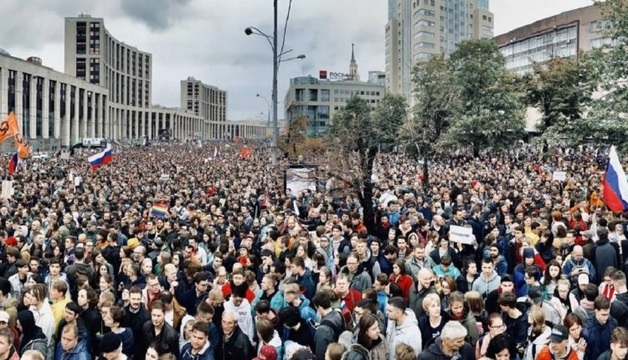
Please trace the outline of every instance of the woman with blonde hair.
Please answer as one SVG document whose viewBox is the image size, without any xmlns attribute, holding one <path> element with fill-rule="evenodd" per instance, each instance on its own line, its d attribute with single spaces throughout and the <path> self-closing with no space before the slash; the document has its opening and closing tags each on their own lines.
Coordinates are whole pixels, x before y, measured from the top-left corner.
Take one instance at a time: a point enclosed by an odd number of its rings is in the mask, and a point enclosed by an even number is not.
<svg viewBox="0 0 628 360">
<path fill-rule="evenodd" d="M 441 299 L 437 294 L 432 293 L 425 296 L 422 303 L 424 314 L 419 317 L 418 324 L 422 338 L 421 346 L 425 349 L 439 336 L 443 327 L 449 320 L 449 316 L 441 307 Z"/>
<path fill-rule="evenodd" d="M 545 316 L 542 310 L 539 306 L 533 305 L 530 310 L 528 317 L 528 322 L 530 325 L 528 331 L 528 341 L 523 356 L 523 360 L 535 360 L 538 354 L 544 346 L 549 344 L 549 337 L 551 334 L 551 328 L 545 324 Z"/>
</svg>

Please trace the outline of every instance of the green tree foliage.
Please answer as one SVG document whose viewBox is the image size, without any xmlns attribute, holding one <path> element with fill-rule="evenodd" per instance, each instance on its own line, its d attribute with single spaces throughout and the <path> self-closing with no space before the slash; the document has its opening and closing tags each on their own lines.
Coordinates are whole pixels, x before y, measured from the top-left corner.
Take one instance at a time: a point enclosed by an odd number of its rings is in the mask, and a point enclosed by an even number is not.
<svg viewBox="0 0 628 360">
<path fill-rule="evenodd" d="M 584 140 L 601 141 L 615 145 L 622 151 L 628 151 L 628 138 L 624 135 L 628 133 L 628 72 L 628 3 L 624 0 L 607 0 L 605 1 L 596 1 L 596 5 L 602 8 L 603 21 L 600 22 L 600 30 L 611 40 L 610 44 L 596 53 L 595 64 L 600 76 L 599 88 L 602 92 L 602 96 L 594 100 L 583 128 L 587 129 L 588 134 L 580 134 Z"/>
<path fill-rule="evenodd" d="M 505 61 L 494 42 L 485 39 L 460 42 L 457 50 L 452 54 L 450 60 L 455 82 L 459 89 L 461 105 L 459 110 L 453 116 L 451 125 L 443 140 L 445 144 L 455 147 L 471 148 L 474 156 L 478 156 L 481 150 L 488 149 L 503 149 L 510 146 L 523 135 L 525 125 L 523 105 L 510 83 L 511 76 L 506 76 Z"/>
<path fill-rule="evenodd" d="M 365 100 L 356 96 L 352 97 L 344 108 L 335 114 L 328 136 L 335 149 L 343 156 L 349 157 L 355 154 L 358 159 L 360 171 L 358 178 L 348 179 L 345 175 L 333 174 L 338 178 L 351 185 L 357 195 L 364 210 L 364 219 L 365 225 L 371 232 L 375 230 L 374 216 L 372 204 L 373 196 L 373 188 L 372 177 L 374 161 L 380 149 L 390 148 L 397 143 L 397 129 L 403 122 L 406 116 L 406 104 L 404 98 L 394 95 L 386 95 L 373 112 Z"/>
<path fill-rule="evenodd" d="M 592 96 L 597 84 L 595 73 L 592 63 L 585 54 L 580 54 L 578 58 L 564 59 L 556 58 L 545 64 L 537 63 L 533 65 L 533 73 L 523 76 L 524 100 L 526 105 L 537 108 L 542 116 L 541 121 L 537 128 L 540 132 L 551 131 L 555 129 L 561 132 L 567 127 L 576 126 L 583 118 L 583 114 L 592 101 Z"/>
<path fill-rule="evenodd" d="M 459 99 L 459 90 L 454 80 L 449 61 L 442 55 L 438 55 L 425 62 L 420 62 L 415 66 L 413 79 L 414 87 L 415 105 L 413 109 L 413 116 L 408 118 L 400 129 L 399 134 L 400 143 L 407 152 L 423 159 L 423 183 L 426 188 L 429 184 L 427 166 L 428 160 L 435 152 L 442 135 L 448 130 L 451 118 L 460 106 Z"/>
</svg>

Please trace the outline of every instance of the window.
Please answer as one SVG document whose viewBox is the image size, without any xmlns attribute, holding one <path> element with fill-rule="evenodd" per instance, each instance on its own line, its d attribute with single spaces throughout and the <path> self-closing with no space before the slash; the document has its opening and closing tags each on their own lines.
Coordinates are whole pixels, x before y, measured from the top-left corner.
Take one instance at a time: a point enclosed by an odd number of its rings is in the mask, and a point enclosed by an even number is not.
<svg viewBox="0 0 628 360">
<path fill-rule="evenodd" d="M 416 45 L 421 48 L 431 49 L 435 48 L 435 44 L 434 43 L 426 42 L 418 42 Z"/>
<path fill-rule="evenodd" d="M 420 20 L 416 22 L 414 26 L 417 27 L 417 26 L 430 27 L 435 27 L 435 22 L 430 21 L 426 20 Z"/>
<path fill-rule="evenodd" d="M 328 89 L 322 89 L 321 92 L 321 100 L 322 102 L 326 102 L 330 101 L 330 90 Z"/>
<path fill-rule="evenodd" d="M 435 38 L 435 34 L 434 32 L 426 31 L 419 31 L 415 33 L 414 37 L 416 38 L 420 37 L 425 38 Z"/>
<path fill-rule="evenodd" d="M 318 90 L 316 89 L 309 89 L 309 95 L 308 100 L 311 101 L 318 101 Z"/>
<path fill-rule="evenodd" d="M 435 12 L 434 10 L 422 9 L 418 9 L 414 14 L 414 16 L 433 17 L 435 17 Z"/>
</svg>

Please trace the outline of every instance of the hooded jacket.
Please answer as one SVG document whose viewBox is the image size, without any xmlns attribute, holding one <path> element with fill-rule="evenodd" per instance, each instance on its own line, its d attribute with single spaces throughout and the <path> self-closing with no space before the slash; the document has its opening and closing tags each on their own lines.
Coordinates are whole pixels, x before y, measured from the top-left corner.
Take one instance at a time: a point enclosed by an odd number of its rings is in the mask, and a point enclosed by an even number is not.
<svg viewBox="0 0 628 360">
<path fill-rule="evenodd" d="M 353 274 L 350 273 L 346 265 L 340 269 L 339 273 L 346 274 L 350 281 L 350 287 L 361 292 L 365 289 L 372 287 L 372 281 L 370 275 L 364 271 L 364 264 L 360 263 L 355 273 Z"/>
<path fill-rule="evenodd" d="M 296 276 L 297 281 L 300 287 L 305 289 L 305 297 L 311 300 L 316 292 L 316 286 L 312 278 L 312 275 L 310 270 L 305 270 L 304 274 L 301 276 Z"/>
<path fill-rule="evenodd" d="M 358 343 L 352 344 L 349 348 L 343 355 L 342 360 L 387 360 L 388 348 L 386 340 L 380 335 L 379 339 L 373 342 L 373 347 L 369 350 L 365 347 Z"/>
<path fill-rule="evenodd" d="M 425 312 L 422 305 L 423 300 L 428 294 L 432 293 L 436 293 L 436 291 L 433 284 L 428 287 L 427 289 L 423 289 L 419 290 L 416 283 L 410 289 L 409 306 L 416 315 L 417 321 L 420 316 Z"/>
<path fill-rule="evenodd" d="M 479 292 L 483 298 L 486 298 L 490 292 L 499 288 L 501 283 L 501 279 L 498 274 L 494 269 L 493 272 L 487 280 L 484 275 L 480 275 L 473 283 L 472 290 Z"/>
<path fill-rule="evenodd" d="M 405 319 L 404 323 L 399 325 L 393 320 L 388 320 L 388 324 L 386 333 L 386 337 L 388 348 L 391 349 L 396 349 L 398 344 L 403 343 L 411 346 L 414 350 L 416 354 L 420 353 L 422 349 L 421 334 L 418 325 L 417 317 L 412 309 L 406 309 L 405 314 Z M 394 351 L 391 350 L 390 360 L 395 360 Z"/>
<path fill-rule="evenodd" d="M 433 344 L 432 344 L 424 351 L 418 355 L 417 360 L 449 360 L 453 358 L 445 354 L 442 349 L 442 340 L 439 336 Z M 461 360 L 475 360 L 475 355 L 473 349 L 469 344 L 465 342 L 463 346 L 459 349 L 458 353 L 460 356 L 455 358 Z"/>
<path fill-rule="evenodd" d="M 345 327 L 344 320 L 340 312 L 332 310 L 328 314 L 321 318 L 321 323 L 315 332 L 314 343 L 314 353 L 318 359 L 324 359 L 326 350 L 330 343 L 337 342 L 341 331 L 343 331 Z M 335 329 L 326 323 L 326 321 L 334 325 Z"/>
<path fill-rule="evenodd" d="M 471 313 L 467 304 L 465 304 L 463 309 L 463 313 L 461 319 L 455 319 L 450 312 L 450 320 L 456 320 L 460 322 L 467 330 L 467 337 L 465 340 L 473 346 L 475 346 L 479 338 L 478 326 L 475 317 Z"/>
<path fill-rule="evenodd" d="M 46 357 L 48 350 L 47 341 L 46 337 L 40 327 L 35 324 L 35 319 L 33 313 L 29 310 L 23 310 L 17 315 L 23 330 L 18 351 L 21 356 L 26 350 L 36 350 L 42 353 Z"/>
</svg>

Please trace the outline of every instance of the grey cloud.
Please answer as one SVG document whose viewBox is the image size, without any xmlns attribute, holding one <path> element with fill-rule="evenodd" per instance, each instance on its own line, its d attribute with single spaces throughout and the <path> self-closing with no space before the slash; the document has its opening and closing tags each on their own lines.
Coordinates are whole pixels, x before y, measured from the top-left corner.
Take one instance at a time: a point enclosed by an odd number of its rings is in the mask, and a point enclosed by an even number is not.
<svg viewBox="0 0 628 360">
<path fill-rule="evenodd" d="M 163 31 L 171 27 L 178 18 L 185 7 L 189 4 L 191 0 L 121 0 L 121 8 L 125 14 L 133 18 L 141 21 L 148 26 L 151 30 L 158 31 Z"/>
</svg>

